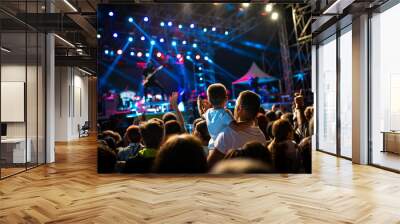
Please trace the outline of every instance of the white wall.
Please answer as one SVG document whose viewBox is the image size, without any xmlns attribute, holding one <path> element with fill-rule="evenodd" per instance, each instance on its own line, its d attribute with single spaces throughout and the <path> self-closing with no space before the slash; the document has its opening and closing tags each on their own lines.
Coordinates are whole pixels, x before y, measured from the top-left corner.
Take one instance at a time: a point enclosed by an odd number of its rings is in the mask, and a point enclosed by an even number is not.
<svg viewBox="0 0 400 224">
<path fill-rule="evenodd" d="M 81 72 L 77 69 L 72 67 L 56 67 L 55 75 L 56 77 L 55 106 L 55 141 L 67 141 L 79 138 L 78 125 L 83 125 L 85 121 L 88 121 L 88 78 Z"/>
</svg>

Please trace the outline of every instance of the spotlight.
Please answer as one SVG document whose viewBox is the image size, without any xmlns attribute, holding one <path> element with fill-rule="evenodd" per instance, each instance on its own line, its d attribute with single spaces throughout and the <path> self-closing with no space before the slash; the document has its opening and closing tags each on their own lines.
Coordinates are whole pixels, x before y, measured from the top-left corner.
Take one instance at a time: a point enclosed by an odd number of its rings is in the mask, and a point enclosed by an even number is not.
<svg viewBox="0 0 400 224">
<path fill-rule="evenodd" d="M 176 41 L 172 41 L 171 45 L 174 46 L 178 45 L 177 44 Z"/>
<path fill-rule="evenodd" d="M 178 26 L 179 29 L 182 29 L 183 27 L 180 23 Z"/>
<path fill-rule="evenodd" d="M 194 28 L 194 24 L 191 24 L 190 27 L 191 28 L 193 29 Z"/>
<path fill-rule="evenodd" d="M 242 3 L 242 6 L 246 8 L 250 6 L 250 3 Z"/>
<path fill-rule="evenodd" d="M 202 67 L 198 67 L 198 70 L 201 71 L 202 71 Z"/>
<path fill-rule="evenodd" d="M 280 15 L 276 12 L 273 12 L 271 15 L 271 19 L 273 20 L 277 20 L 279 16 Z"/>
<path fill-rule="evenodd" d="M 181 44 L 186 45 L 187 41 L 186 42 L 185 40 L 181 42 L 183 43 Z"/>
<path fill-rule="evenodd" d="M 160 22 L 160 26 L 163 27 L 165 26 L 165 23 L 164 22 Z"/>
<path fill-rule="evenodd" d="M 118 51 L 117 49 L 117 54 L 120 55 L 124 52 L 120 49 Z"/>
<path fill-rule="evenodd" d="M 141 36 L 141 40 L 144 41 L 145 39 L 145 37 L 143 36 Z"/>
<path fill-rule="evenodd" d="M 128 20 L 131 24 L 133 22 L 133 18 L 131 17 L 129 17 Z"/>
<path fill-rule="evenodd" d="M 170 26 L 172 26 L 172 22 L 170 20 L 168 23 L 168 26 L 172 27 Z"/>
<path fill-rule="evenodd" d="M 145 56 L 148 57 L 151 55 L 148 53 L 146 53 Z"/>
<path fill-rule="evenodd" d="M 128 40 L 129 42 L 133 42 L 133 37 L 129 37 Z"/>
<path fill-rule="evenodd" d="M 143 55 L 143 53 L 142 52 L 138 52 L 137 55 L 138 57 L 142 57 Z"/>
<path fill-rule="evenodd" d="M 160 58 L 162 55 L 161 51 L 160 53 L 159 51 L 156 55 L 158 55 L 156 56 Z"/>
<path fill-rule="evenodd" d="M 226 30 L 224 34 L 226 35 L 229 35 L 229 32 L 227 31 Z"/>
<path fill-rule="evenodd" d="M 273 10 L 273 5 L 271 4 L 267 4 L 265 7 L 265 11 L 269 13 L 270 12 Z"/>
<path fill-rule="evenodd" d="M 192 58 L 188 55 L 187 54 L 186 59 L 190 60 Z"/>
<path fill-rule="evenodd" d="M 155 41 L 153 40 L 151 40 L 150 43 L 151 45 L 155 45 Z"/>
<path fill-rule="evenodd" d="M 114 14 L 111 10 L 108 14 L 110 17 L 114 16 Z"/>
<path fill-rule="evenodd" d="M 213 26 L 212 31 L 216 31 L 216 27 L 214 27 Z"/>
<path fill-rule="evenodd" d="M 195 43 L 194 42 L 192 46 L 194 47 L 192 48 L 197 48 L 197 44 Z"/>
<path fill-rule="evenodd" d="M 104 52 L 107 56 L 109 54 L 109 50 L 104 50 Z"/>
<path fill-rule="evenodd" d="M 203 28 L 203 32 L 207 32 L 207 28 Z"/>
<path fill-rule="evenodd" d="M 204 60 L 208 61 L 209 59 L 207 55 L 206 57 L 205 55 Z"/>
<path fill-rule="evenodd" d="M 110 55 L 113 56 L 114 56 L 114 51 L 110 51 Z"/>
<path fill-rule="evenodd" d="M 150 21 L 149 20 L 149 18 L 147 16 L 142 19 L 146 22 Z"/>
<path fill-rule="evenodd" d="M 183 58 L 182 57 L 182 55 L 181 54 L 177 54 L 176 58 L 177 57 L 179 59 Z"/>
<path fill-rule="evenodd" d="M 164 39 L 162 38 L 161 37 L 159 41 L 162 43 L 164 42 Z"/>
<path fill-rule="evenodd" d="M 196 60 L 200 60 L 201 56 L 199 55 L 197 55 L 195 56 Z"/>
<path fill-rule="evenodd" d="M 201 77 L 198 79 L 201 81 L 204 79 Z"/>
<path fill-rule="evenodd" d="M 130 53 L 130 56 L 134 56 L 135 54 L 132 50 Z"/>
<path fill-rule="evenodd" d="M 113 33 L 113 37 L 116 38 L 118 37 L 118 34 L 117 33 Z"/>
<path fill-rule="evenodd" d="M 101 37 L 101 35 L 99 34 L 97 34 L 97 39 L 100 39 Z"/>
</svg>

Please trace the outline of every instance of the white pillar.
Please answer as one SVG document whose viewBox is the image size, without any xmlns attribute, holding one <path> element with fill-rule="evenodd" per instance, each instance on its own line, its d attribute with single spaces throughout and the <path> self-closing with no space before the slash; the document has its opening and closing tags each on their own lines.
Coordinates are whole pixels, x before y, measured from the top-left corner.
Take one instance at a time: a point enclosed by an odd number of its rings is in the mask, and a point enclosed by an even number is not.
<svg viewBox="0 0 400 224">
<path fill-rule="evenodd" d="M 361 164 L 368 164 L 368 15 L 362 15 L 354 19 L 353 18 L 352 29 L 352 74 L 353 72 L 352 81 L 352 93 L 353 97 L 352 102 L 352 159 L 354 163 Z"/>
<path fill-rule="evenodd" d="M 317 87 L 316 89 L 317 81 L 317 57 L 317 49 L 315 45 L 312 45 L 312 69 L 311 73 L 312 77 L 311 81 L 312 87 L 313 96 L 314 108 L 314 112 L 313 116 L 314 122 L 314 128 L 312 138 L 312 150 L 316 150 L 316 131 L 317 119 L 316 121 L 317 102 L 316 98 L 317 94 Z"/>
<path fill-rule="evenodd" d="M 46 95 L 46 163 L 50 163 L 55 162 L 55 147 L 54 143 L 55 123 L 55 45 L 54 34 L 50 33 L 46 35 Z M 46 3 L 47 12 L 51 12 L 54 11 L 54 6 L 49 0 Z"/>
</svg>

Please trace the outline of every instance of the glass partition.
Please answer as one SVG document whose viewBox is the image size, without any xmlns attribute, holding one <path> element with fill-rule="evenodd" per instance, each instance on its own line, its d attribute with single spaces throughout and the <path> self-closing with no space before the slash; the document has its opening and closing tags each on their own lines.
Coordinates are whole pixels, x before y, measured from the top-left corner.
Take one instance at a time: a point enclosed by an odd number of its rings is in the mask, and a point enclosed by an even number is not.
<svg viewBox="0 0 400 224">
<path fill-rule="evenodd" d="M 0 12 L 0 43 L 1 51 L 0 63 L 1 99 L 0 97 L 1 125 L 0 164 L 0 179 L 29 169 L 45 162 L 45 73 L 45 35 L 21 20 L 26 14 L 20 12 L 37 13 L 42 9 L 40 1 L 31 2 L 21 1 L 16 5 L 11 2 L 0 6 L 7 6 L 8 9 L 17 7 L 20 13 L 15 17 L 11 14 Z"/>
<path fill-rule="evenodd" d="M 340 91 L 340 155 L 349 158 L 353 157 L 352 156 L 352 38 L 351 25 L 342 32 L 339 40 L 340 42 Z"/>
<path fill-rule="evenodd" d="M 337 130 L 336 123 L 336 102 L 337 98 L 336 83 L 336 36 L 333 36 L 325 42 L 320 44 L 317 51 L 318 56 L 317 60 L 318 66 L 317 71 L 318 93 L 317 104 L 318 108 L 317 113 L 317 149 L 331 153 L 336 153 L 336 134 Z"/>
</svg>

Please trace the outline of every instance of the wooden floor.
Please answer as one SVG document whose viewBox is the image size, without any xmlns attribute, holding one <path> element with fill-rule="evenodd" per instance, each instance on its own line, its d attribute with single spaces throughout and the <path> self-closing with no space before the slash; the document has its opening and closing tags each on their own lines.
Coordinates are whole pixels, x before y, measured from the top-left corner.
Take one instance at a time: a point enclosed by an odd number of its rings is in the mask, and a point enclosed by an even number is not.
<svg viewBox="0 0 400 224">
<path fill-rule="evenodd" d="M 97 175 L 96 170 L 96 143 L 92 137 L 87 139 L 66 144 L 57 144 L 56 163 L 38 168 L 0 181 L 0 223 L 174 223 L 343 223 L 400 223 L 400 175 L 368 166 L 351 165 L 351 162 L 318 152 L 313 153 L 313 175 L 262 175 L 217 177 L 213 176 L 181 177 L 162 177 L 113 174 L 109 175 Z"/>
</svg>

